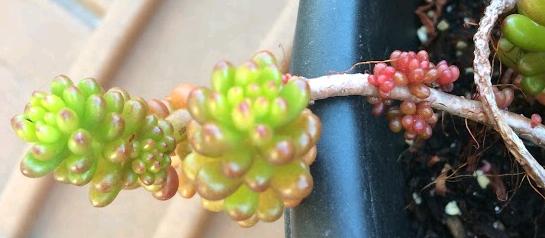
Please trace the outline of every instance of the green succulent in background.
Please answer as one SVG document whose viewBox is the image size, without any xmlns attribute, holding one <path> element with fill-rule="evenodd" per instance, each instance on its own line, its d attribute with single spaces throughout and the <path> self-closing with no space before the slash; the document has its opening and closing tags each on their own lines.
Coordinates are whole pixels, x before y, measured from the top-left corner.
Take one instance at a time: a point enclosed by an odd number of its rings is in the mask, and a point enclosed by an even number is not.
<svg viewBox="0 0 545 238">
<path fill-rule="evenodd" d="M 545 1 L 541 0 L 518 0 L 517 4 L 519 12 L 523 14 L 524 15 L 529 16 L 533 20 L 541 25 L 545 25 Z"/>
<path fill-rule="evenodd" d="M 31 144 L 21 163 L 21 172 L 28 177 L 41 177 L 53 172 L 55 180 L 80 186 L 90 183 L 90 199 L 93 205 L 101 207 L 110 204 L 122 189 L 132 189 L 141 185 L 153 192 L 160 190 L 166 183 L 169 174 L 170 156 L 176 145 L 177 135 L 169 122 L 148 112 L 148 104 L 142 98 L 131 98 L 127 92 L 115 87 L 106 92 L 94 79 L 84 79 L 75 84 L 65 76 L 58 76 L 51 84 L 50 92 L 34 92 L 23 113 L 14 117 L 10 123 L 18 136 Z"/>
<path fill-rule="evenodd" d="M 188 100 L 188 109 L 193 119 L 187 127 L 188 141 L 194 151 L 182 159 L 182 172 L 187 181 L 200 195 L 206 208 L 215 211 L 224 211 L 243 226 L 251 226 L 259 220 L 268 221 L 276 221 L 282 214 L 285 206 L 292 207 L 296 205 L 311 192 L 313 181 L 308 166 L 314 161 L 316 154 L 315 145 L 320 135 L 320 123 L 318 118 L 306 108 L 310 98 L 310 91 L 306 81 L 296 78 L 283 82 L 282 73 L 278 70 L 275 58 L 268 52 L 264 51 L 257 54 L 249 61 L 236 68 L 227 62 L 217 63 L 212 76 L 212 89 L 202 87 L 193 90 Z"/>
<path fill-rule="evenodd" d="M 511 14 L 505 18 L 501 28 L 502 36 L 498 43 L 498 55 L 502 63 L 518 71 L 523 77 L 520 86 L 526 94 L 536 97 L 540 103 L 545 104 L 545 24 L 545 1 L 541 0 L 522 0 L 518 1 L 519 14 Z"/>
</svg>

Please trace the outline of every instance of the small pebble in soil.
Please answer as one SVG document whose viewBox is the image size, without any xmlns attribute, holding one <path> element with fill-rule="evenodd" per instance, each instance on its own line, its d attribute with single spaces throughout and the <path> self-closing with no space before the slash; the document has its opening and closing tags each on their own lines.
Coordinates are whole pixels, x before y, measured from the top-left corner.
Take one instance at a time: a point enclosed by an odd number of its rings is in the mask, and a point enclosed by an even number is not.
<svg viewBox="0 0 545 238">
<path fill-rule="evenodd" d="M 493 223 L 493 227 L 497 230 L 504 231 L 505 229 L 505 228 L 504 224 L 500 221 L 496 221 Z"/>
<path fill-rule="evenodd" d="M 437 29 L 441 31 L 445 31 L 448 30 L 449 26 L 449 23 L 445 20 L 444 19 L 440 21 L 437 26 Z"/>
<path fill-rule="evenodd" d="M 445 212 L 447 215 L 454 216 L 460 215 L 462 214 L 460 208 L 458 206 L 456 201 L 450 201 L 445 207 Z"/>
<path fill-rule="evenodd" d="M 427 16 L 431 18 L 435 16 L 435 12 L 430 10 L 430 11 L 427 12 Z"/>
<path fill-rule="evenodd" d="M 486 176 L 482 170 L 476 170 L 473 175 L 475 178 L 476 176 L 477 181 L 479 185 L 482 189 L 486 189 L 490 183 L 491 182 L 489 178 Z"/>
<path fill-rule="evenodd" d="M 414 202 L 418 205 L 420 205 L 422 203 L 422 199 L 420 195 L 418 193 L 414 192 L 413 191 L 412 195 Z"/>
<path fill-rule="evenodd" d="M 468 44 L 464 41 L 459 40 L 458 42 L 457 40 L 456 47 L 458 50 L 462 50 L 468 47 Z"/>
<path fill-rule="evenodd" d="M 417 36 L 421 43 L 424 43 L 428 41 L 428 35 L 427 28 L 424 26 L 420 27 L 417 31 Z"/>
<path fill-rule="evenodd" d="M 495 206 L 494 209 L 494 210 L 496 213 L 497 214 L 501 213 L 501 208 L 499 206 Z"/>
</svg>

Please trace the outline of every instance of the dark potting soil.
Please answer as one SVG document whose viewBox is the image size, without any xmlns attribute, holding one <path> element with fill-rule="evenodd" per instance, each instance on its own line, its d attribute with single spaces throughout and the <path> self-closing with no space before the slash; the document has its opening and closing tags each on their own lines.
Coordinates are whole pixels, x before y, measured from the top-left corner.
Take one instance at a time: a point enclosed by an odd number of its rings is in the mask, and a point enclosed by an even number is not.
<svg viewBox="0 0 545 238">
<path fill-rule="evenodd" d="M 407 184 L 406 196 L 407 210 L 417 237 L 545 237 L 545 199 L 538 192 L 545 194 L 544 190 L 537 190 L 525 175 L 522 169 L 508 152 L 499 136 L 491 128 L 443 113 L 434 129 L 434 136 L 426 141 L 416 142 L 400 156 L 400 160 L 404 165 Z M 461 0 L 450 0 L 442 7 L 442 16 L 438 18 L 437 36 L 428 44 L 422 45 L 422 49 L 428 50 L 434 62 L 444 59 L 460 68 L 461 76 L 455 85 L 453 94 L 468 97 L 474 97 L 475 88 L 472 69 L 474 48 L 472 38 L 477 29 L 477 24 L 489 1 Z M 544 107 L 530 101 L 515 89 L 516 97 L 509 110 L 528 116 L 535 112 L 544 116 Z M 545 151 L 528 142 L 526 146 L 539 162 L 545 165 Z M 493 83 L 498 83 L 501 77 L 500 64 L 496 61 L 494 68 Z M 438 10 L 432 7 L 426 14 L 430 16 Z M 494 35 L 495 42 L 500 37 L 497 28 Z M 442 1 L 433 0 L 432 3 Z M 429 1 L 422 1 L 424 5 Z"/>
</svg>

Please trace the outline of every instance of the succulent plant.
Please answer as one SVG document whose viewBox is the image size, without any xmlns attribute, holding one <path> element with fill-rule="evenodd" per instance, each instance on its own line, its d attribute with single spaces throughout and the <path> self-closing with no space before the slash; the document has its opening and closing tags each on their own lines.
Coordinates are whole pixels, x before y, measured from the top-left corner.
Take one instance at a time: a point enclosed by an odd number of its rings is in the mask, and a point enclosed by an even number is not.
<svg viewBox="0 0 545 238">
<path fill-rule="evenodd" d="M 249 61 L 236 68 L 228 62 L 220 62 L 214 68 L 212 78 L 213 89 L 201 87 L 193 90 L 188 99 L 187 105 L 193 119 L 187 127 L 187 138 L 192 152 L 188 154 L 188 146 L 179 145 L 179 154 L 182 159 L 180 170 L 180 192 L 183 196 L 190 197 L 196 192 L 202 197 L 204 206 L 211 211 L 224 211 L 242 226 L 251 226 L 259 220 L 266 221 L 275 221 L 282 215 L 284 207 L 292 207 L 300 203 L 312 190 L 313 180 L 308 167 L 314 161 L 316 154 L 315 146 L 320 134 L 320 121 L 307 107 L 310 97 L 309 85 L 302 79 L 294 78 L 283 83 L 282 75 L 277 66 L 274 56 L 268 52 L 264 51 L 258 53 Z"/>
<path fill-rule="evenodd" d="M 391 106 L 390 93 L 396 86 L 406 86 L 413 96 L 422 100 L 428 98 L 431 93 L 430 87 L 440 87 L 443 91 L 448 91 L 452 90 L 454 82 L 459 79 L 460 72 L 457 66 L 450 65 L 445 61 L 441 61 L 436 64 L 430 62 L 429 54 L 423 50 L 416 52 L 411 51 L 405 52 L 395 50 L 390 56 L 390 65 L 382 62 L 375 65 L 373 69 L 373 73 L 368 79 L 370 84 L 377 88 L 379 93 L 378 97 L 369 97 L 368 102 L 373 105 L 372 114 L 377 116 L 387 111 L 386 116 L 389 122 L 389 127 L 393 132 L 397 133 L 405 130 L 404 134 L 406 141 L 413 141 L 416 139 L 427 139 L 431 137 L 433 132 L 432 128 L 436 123 L 438 119 L 429 102 L 414 102 L 413 99 L 405 100 L 398 106 Z"/>
<path fill-rule="evenodd" d="M 545 25 L 545 15 L 543 14 L 545 11 L 545 1 L 541 0 L 519 0 L 517 4 L 519 12 L 531 18 L 536 22 L 542 25 Z"/>
<path fill-rule="evenodd" d="M 503 34 L 498 43 L 498 55 L 502 63 L 518 71 L 522 76 L 520 86 L 527 95 L 534 96 L 540 104 L 545 104 L 545 25 L 543 12 L 545 5 L 543 0 L 522 0 L 518 2 L 518 7 L 520 14 L 511 14 L 504 19 L 501 30 Z"/>
<path fill-rule="evenodd" d="M 34 92 L 23 113 L 12 118 L 12 126 L 18 136 L 31 144 L 21 163 L 21 172 L 28 177 L 40 177 L 53 172 L 55 180 L 80 186 L 90 183 L 90 200 L 94 206 L 105 206 L 112 202 L 122 189 L 131 189 L 142 186 L 159 199 L 169 199 L 177 188 L 181 196 L 190 197 L 198 192 L 206 208 L 215 211 L 223 210 L 243 226 L 251 226 L 259 220 L 275 221 L 282 215 L 284 207 L 295 207 L 312 191 L 313 180 L 308 167 L 316 157 L 316 143 L 320 134 L 320 120 L 307 108 L 310 98 L 310 89 L 305 80 L 293 77 L 289 79 L 281 74 L 272 53 L 264 51 L 258 53 L 249 61 L 236 68 L 227 62 L 219 62 L 214 69 L 212 77 L 212 89 L 203 88 L 181 87 L 173 91 L 168 105 L 179 110 L 172 114 L 167 106 L 159 100 L 146 101 L 137 97 L 132 97 L 124 90 L 116 87 L 106 91 L 93 79 L 84 79 L 75 84 L 67 76 L 59 76 L 52 81 L 50 92 Z M 181 119 L 169 121 L 164 117 L 184 114 L 185 107 L 192 117 L 187 125 Z M 175 150 L 182 161 L 171 164 L 170 154 Z"/>
<path fill-rule="evenodd" d="M 518 14 L 512 14 L 505 18 L 502 27 L 502 32 L 504 35 L 504 37 L 514 44 L 526 51 L 532 52 L 545 51 L 545 27 L 539 24 L 529 17 L 524 15 Z"/>
<path fill-rule="evenodd" d="M 153 192 L 159 192 L 169 180 L 176 180 L 174 169 L 170 169 L 170 155 L 173 151 L 180 136 L 173 128 L 170 122 L 151 112 L 146 102 L 140 98 L 130 97 L 128 93 L 119 88 L 112 88 L 106 92 L 94 79 L 84 79 L 75 84 L 67 76 L 59 76 L 52 81 L 50 92 L 34 92 L 23 113 L 14 117 L 10 123 L 18 136 L 31 144 L 20 165 L 22 173 L 29 177 L 40 177 L 53 172 L 55 180 L 80 186 L 90 183 L 90 200 L 94 206 L 104 206 L 112 202 L 122 189 L 132 189 L 141 185 Z"/>
</svg>

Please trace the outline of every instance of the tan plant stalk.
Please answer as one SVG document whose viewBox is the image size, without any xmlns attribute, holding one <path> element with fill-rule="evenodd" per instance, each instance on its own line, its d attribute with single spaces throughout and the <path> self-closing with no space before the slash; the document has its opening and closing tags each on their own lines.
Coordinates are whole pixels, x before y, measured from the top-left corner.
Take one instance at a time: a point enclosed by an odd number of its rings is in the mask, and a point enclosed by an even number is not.
<svg viewBox="0 0 545 238">
<path fill-rule="evenodd" d="M 368 74 L 338 74 L 306 79 L 310 86 L 312 100 L 318 100 L 331 97 L 356 95 L 367 96 L 378 96 L 378 92 L 375 87 L 369 84 L 367 80 Z M 479 101 L 467 99 L 437 90 L 431 88 L 431 95 L 425 100 L 432 103 L 433 108 L 464 118 L 491 126 L 492 124 L 488 121 L 483 109 L 482 105 Z M 504 119 L 520 136 L 537 145 L 545 148 L 545 126 L 542 125 L 532 128 L 530 124 L 531 120 L 521 115 L 507 111 L 499 110 Z M 398 100 L 402 100 L 423 101 L 412 95 L 406 87 L 396 87 L 390 94 L 390 98 Z"/>
</svg>

